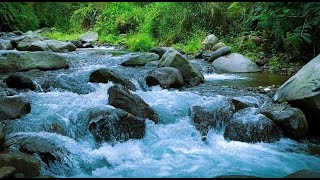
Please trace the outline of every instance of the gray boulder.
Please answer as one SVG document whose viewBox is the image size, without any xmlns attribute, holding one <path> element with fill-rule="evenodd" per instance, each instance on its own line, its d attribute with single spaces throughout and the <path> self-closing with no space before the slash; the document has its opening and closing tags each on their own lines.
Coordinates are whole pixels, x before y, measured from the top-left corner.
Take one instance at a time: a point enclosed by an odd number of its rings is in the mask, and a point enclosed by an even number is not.
<svg viewBox="0 0 320 180">
<path fill-rule="evenodd" d="M 159 61 L 152 61 L 147 63 L 146 62 L 145 67 L 158 67 L 159 63 Z"/>
<path fill-rule="evenodd" d="M 81 35 L 80 34 L 79 40 L 83 42 L 84 43 L 93 42 L 98 40 L 98 34 L 97 32 L 93 32 L 89 31 L 85 33 Z"/>
<path fill-rule="evenodd" d="M 213 34 L 209 34 L 211 35 L 208 35 L 202 43 L 203 49 L 206 50 L 212 50 L 214 45 L 218 43 L 218 38 Z"/>
<path fill-rule="evenodd" d="M 17 119 L 31 112 L 31 107 L 30 103 L 26 100 L 20 97 L 0 97 L 0 120 L 4 120 Z"/>
<path fill-rule="evenodd" d="M 111 81 L 114 83 L 120 84 L 127 88 L 128 89 L 135 91 L 136 89 L 135 85 L 129 80 L 123 77 L 122 77 L 111 70 L 103 68 L 95 71 L 91 73 L 89 78 L 89 82 L 103 83 L 107 83 Z"/>
<path fill-rule="evenodd" d="M 259 104 L 258 98 L 257 100 L 255 97 L 249 96 L 238 96 L 240 97 L 236 97 L 232 98 L 232 103 L 235 109 L 235 111 L 249 107 L 253 107 L 258 108 Z"/>
<path fill-rule="evenodd" d="M 150 48 L 149 52 L 155 53 L 159 55 L 159 58 L 161 58 L 166 51 L 173 48 L 169 47 L 155 47 L 151 49 Z"/>
<path fill-rule="evenodd" d="M 236 113 L 235 113 L 231 119 L 227 124 L 225 129 L 224 136 L 227 140 L 241 141 L 250 143 L 263 142 L 271 142 L 278 141 L 281 136 L 281 131 L 279 127 L 271 120 L 262 114 L 258 114 L 250 109 L 245 109 Z"/>
<path fill-rule="evenodd" d="M 18 95 L 18 91 L 17 93 L 15 90 L 8 88 L 4 88 L 0 87 L 0 97 L 11 96 Z"/>
<path fill-rule="evenodd" d="M 77 47 L 70 42 L 65 42 L 54 40 L 46 40 L 42 41 L 37 41 L 30 43 L 29 47 L 28 48 L 29 51 L 47 51 L 60 52 L 64 52 L 75 51 Z"/>
<path fill-rule="evenodd" d="M 278 104 L 272 104 L 274 105 L 261 112 L 261 114 L 263 114 L 267 117 L 275 122 L 281 129 L 284 135 L 290 138 L 296 139 L 303 138 L 307 135 L 308 131 L 308 123 L 305 116 L 301 110 L 297 108 L 293 108 L 287 105 L 283 104 L 282 105 Z"/>
<path fill-rule="evenodd" d="M 8 40 L 0 39 L 0 50 L 10 50 L 14 49 L 12 45 L 10 40 Z"/>
<path fill-rule="evenodd" d="M 133 115 L 121 109 L 106 109 L 108 110 L 94 112 L 90 113 L 88 126 L 89 130 L 93 135 L 96 141 L 100 143 L 103 142 L 114 141 L 118 141 L 122 142 L 131 139 L 140 139 L 144 137 L 145 133 L 145 128 L 146 128 L 144 119 Z"/>
<path fill-rule="evenodd" d="M 129 58 L 128 60 L 123 62 L 123 63 L 120 64 L 123 66 L 143 66 L 147 63 L 152 61 L 156 61 L 159 60 L 159 55 L 158 55 L 155 53 L 145 53 L 143 54 Z"/>
<path fill-rule="evenodd" d="M 172 67 L 176 68 L 180 70 L 182 74 L 184 82 L 192 86 L 195 86 L 205 81 L 202 73 L 197 68 L 192 65 L 192 63 L 187 60 L 186 57 L 181 54 L 177 51 L 173 49 L 170 50 L 166 51 L 166 52 L 159 61 L 159 67 Z"/>
<path fill-rule="evenodd" d="M 220 57 L 217 59 L 213 61 L 212 65 L 216 72 L 219 73 L 239 73 L 254 72 L 258 72 L 262 70 L 254 63 L 247 58 L 240 54 L 236 53 L 231 53 L 231 54 L 224 56 Z"/>
<path fill-rule="evenodd" d="M 158 68 L 150 72 L 149 73 L 146 78 L 146 82 L 148 86 L 160 85 L 161 87 L 166 88 L 177 88 L 181 87 L 184 83 L 180 70 L 172 67 L 160 67 L 162 68 Z"/>
<path fill-rule="evenodd" d="M 138 95 L 130 93 L 128 90 L 121 85 L 116 85 L 111 87 L 110 87 L 108 91 L 109 97 L 109 104 L 117 108 L 123 109 L 124 110 L 136 116 L 143 118 L 147 118 L 155 122 L 156 123 L 158 123 L 159 119 L 158 115 L 157 115 L 151 107 L 141 98 Z"/>
<path fill-rule="evenodd" d="M 4 79 L 4 81 L 10 89 L 11 88 L 22 89 L 26 89 L 35 90 L 36 89 L 36 85 L 28 76 L 18 73 L 11 75 L 8 78 Z"/>
<path fill-rule="evenodd" d="M 319 76 L 320 68 L 320 55 L 318 55 L 304 66 L 293 76 L 289 79 L 282 85 L 278 89 L 276 93 L 273 98 L 277 102 L 288 102 L 294 107 L 296 107 L 302 110 L 306 116 L 309 124 L 309 128 L 310 132 L 314 135 L 320 136 L 320 131 L 317 129 L 320 125 L 319 116 L 320 118 L 320 80 Z"/>
<path fill-rule="evenodd" d="M 68 68 L 69 66 L 65 58 L 59 55 L 55 54 L 51 52 L 38 52 L 30 53 L 22 52 L 9 52 L 11 53 L 7 53 L 1 54 L 0 59 L 0 73 L 16 72 L 21 71 L 25 71 L 34 69 L 45 70 L 51 70 L 64 68 Z"/>
<path fill-rule="evenodd" d="M 213 46 L 212 50 L 215 51 L 221 48 L 226 46 L 226 44 L 222 42 L 219 42 Z"/>
<path fill-rule="evenodd" d="M 224 46 L 226 47 L 222 47 L 211 53 L 209 59 L 208 57 L 208 62 L 212 62 L 216 59 L 222 56 L 227 55 L 231 53 L 231 48 L 228 46 Z"/>
</svg>

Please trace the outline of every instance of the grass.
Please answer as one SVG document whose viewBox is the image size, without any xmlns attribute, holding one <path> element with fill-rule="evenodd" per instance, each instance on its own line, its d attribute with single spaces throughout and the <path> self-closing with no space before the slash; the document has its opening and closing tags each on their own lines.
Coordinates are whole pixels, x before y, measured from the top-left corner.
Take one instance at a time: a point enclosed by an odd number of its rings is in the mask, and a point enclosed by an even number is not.
<svg viewBox="0 0 320 180">
<path fill-rule="evenodd" d="M 80 33 L 76 33 L 68 34 L 56 31 L 52 32 L 48 32 L 42 33 L 42 35 L 48 37 L 49 39 L 53 39 L 61 41 L 74 40 L 78 40 L 80 35 L 82 34 Z"/>
</svg>

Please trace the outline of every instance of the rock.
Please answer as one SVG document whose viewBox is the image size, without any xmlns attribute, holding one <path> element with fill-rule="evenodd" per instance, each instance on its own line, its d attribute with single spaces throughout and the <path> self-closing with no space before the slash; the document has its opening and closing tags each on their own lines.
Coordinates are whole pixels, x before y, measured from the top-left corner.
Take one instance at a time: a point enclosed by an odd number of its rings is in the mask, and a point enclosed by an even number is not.
<svg viewBox="0 0 320 180">
<path fill-rule="evenodd" d="M 303 169 L 301 170 L 300 170 L 291 174 L 288 175 L 282 178 L 302 178 L 300 179 L 309 178 L 320 178 L 320 174 L 319 172 L 311 171 L 313 170 Z"/>
<path fill-rule="evenodd" d="M 166 52 L 159 61 L 159 67 L 172 67 L 176 68 L 180 70 L 182 74 L 184 82 L 188 84 L 188 85 L 195 86 L 203 82 L 204 82 L 204 78 L 201 72 L 195 67 L 181 54 L 177 51 L 173 49 L 171 49 Z"/>
<path fill-rule="evenodd" d="M 161 58 L 166 51 L 173 48 L 169 47 L 155 47 L 151 49 L 150 48 L 149 52 L 155 53 L 159 55 L 159 58 Z"/>
<path fill-rule="evenodd" d="M 75 51 L 76 50 L 76 46 L 69 42 L 65 42 L 54 40 L 46 40 L 44 41 L 37 41 L 30 43 L 29 47 L 28 48 L 29 51 L 47 51 L 60 52 L 64 52 Z"/>
<path fill-rule="evenodd" d="M 90 43 L 84 43 L 83 46 L 83 48 L 93 48 L 94 46 Z"/>
<path fill-rule="evenodd" d="M 75 40 L 70 40 L 72 41 L 68 41 L 77 47 L 75 48 L 83 48 L 83 45 L 81 41 L 79 40 L 73 41 Z"/>
<path fill-rule="evenodd" d="M 217 176 L 213 178 L 227 178 L 232 179 L 237 178 L 235 179 L 240 178 L 263 178 L 261 177 L 254 176 L 244 175 L 220 175 L 222 176 Z"/>
<path fill-rule="evenodd" d="M 293 108 L 287 105 L 280 105 L 274 104 L 274 105 L 268 108 L 262 112 L 260 113 L 272 120 L 280 127 L 282 131 L 285 136 L 290 138 L 297 139 L 302 138 L 306 136 L 308 132 L 308 123 L 305 116 L 301 110 L 297 108 Z"/>
<path fill-rule="evenodd" d="M 0 39 L 0 50 L 10 50 L 14 49 L 10 41 L 11 40 L 8 40 Z"/>
<path fill-rule="evenodd" d="M 159 63 L 159 61 L 152 61 L 147 63 L 146 62 L 145 67 L 158 67 Z"/>
<path fill-rule="evenodd" d="M 95 71 L 90 74 L 89 82 L 106 83 L 107 83 L 110 81 L 114 82 L 112 83 L 117 83 L 122 85 L 128 89 L 135 91 L 136 89 L 135 85 L 129 80 L 123 77 L 122 77 L 111 70 L 102 68 L 104 69 L 99 69 Z"/>
<path fill-rule="evenodd" d="M 20 97 L 0 97 L 0 120 L 4 120 L 15 119 L 19 118 L 26 114 L 30 113 L 31 109 L 31 106 L 29 102 L 24 99 Z"/>
<path fill-rule="evenodd" d="M 5 142 L 5 135 L 1 130 L 0 133 L 0 152 L 3 150 L 3 146 Z"/>
<path fill-rule="evenodd" d="M 129 58 L 128 60 L 123 62 L 123 63 L 120 64 L 123 66 L 143 66 L 147 63 L 152 61 L 156 61 L 159 60 L 159 55 L 158 55 L 155 53 L 145 53 L 143 54 Z"/>
<path fill-rule="evenodd" d="M 98 143 L 109 141 L 122 141 L 120 142 L 126 141 L 130 139 L 140 139 L 144 137 L 145 133 L 145 129 L 146 127 L 144 119 L 133 115 L 121 109 L 107 109 L 107 110 L 95 112 L 89 115 L 89 130 L 93 135 L 95 139 Z"/>
<path fill-rule="evenodd" d="M 14 178 L 25 178 L 25 175 L 22 173 L 18 173 L 14 175 Z"/>
<path fill-rule="evenodd" d="M 212 50 L 204 50 L 206 51 L 201 51 L 200 53 L 195 56 L 195 58 L 201 58 L 207 60 L 208 60 L 210 56 L 213 52 Z"/>
<path fill-rule="evenodd" d="M 234 110 L 232 106 L 230 101 L 224 98 L 220 98 L 215 101 L 211 101 L 200 105 L 193 105 L 189 110 L 189 115 L 193 123 L 197 130 L 201 132 L 202 136 L 206 136 L 207 132 L 211 129 L 215 129 L 219 130 L 229 121 L 232 116 L 234 112 Z"/>
<path fill-rule="evenodd" d="M 16 37 L 16 38 L 11 39 L 11 43 L 13 46 L 15 48 L 20 51 L 27 51 L 29 47 L 29 46 L 32 42 L 45 40 L 46 38 L 39 35 L 31 32 L 32 33 L 25 33 L 24 35 Z"/>
<path fill-rule="evenodd" d="M 231 54 L 224 56 L 221 57 L 213 61 L 212 65 L 216 72 L 221 73 L 238 73 L 253 72 L 257 72 L 262 70 L 254 63 L 247 58 L 240 54 L 236 53 L 231 53 Z"/>
<path fill-rule="evenodd" d="M 278 89 L 276 93 L 273 98 L 277 102 L 288 102 L 294 107 L 301 109 L 305 115 L 308 121 L 309 126 L 309 130 L 311 134 L 320 137 L 320 131 L 317 129 L 320 125 L 319 116 L 320 118 L 320 81 L 319 77 L 320 65 L 320 55 L 318 55 L 304 66 L 293 76 L 289 79 L 282 85 Z"/>
<path fill-rule="evenodd" d="M 2 81 L 5 82 L 9 88 L 23 89 L 27 89 L 34 90 L 36 89 L 36 84 L 32 81 L 30 77 L 27 76 L 19 73 L 18 73 L 11 75 L 7 78 Z"/>
<path fill-rule="evenodd" d="M 16 170 L 16 168 L 12 166 L 5 166 L 1 167 L 0 165 L 0 178 L 13 178 L 14 174 Z"/>
<path fill-rule="evenodd" d="M 219 42 L 213 46 L 212 50 L 215 51 L 221 48 L 226 46 L 226 44 L 222 42 Z"/>
<path fill-rule="evenodd" d="M 202 43 L 203 49 L 206 50 L 212 50 L 214 45 L 218 43 L 218 39 L 215 35 L 211 34 L 209 35 L 208 35 Z"/>
<path fill-rule="evenodd" d="M 98 40 L 98 34 L 97 32 L 93 32 L 89 31 L 85 33 L 81 35 L 80 35 L 79 39 L 84 43 L 93 42 Z"/>
<path fill-rule="evenodd" d="M 65 58 L 59 55 L 55 54 L 51 52 L 36 52 L 32 53 L 28 52 L 11 52 L 7 53 L 1 54 L 0 59 L 0 73 L 16 72 L 21 71 L 26 71 L 34 69 L 45 70 L 51 70 L 64 68 L 68 68 L 69 66 Z"/>
<path fill-rule="evenodd" d="M 18 95 L 18 94 L 15 90 L 8 88 L 4 88 L 0 87 L 0 97 L 11 96 Z"/>
<path fill-rule="evenodd" d="M 3 153 L 1 154 L 0 155 L 0 164 L 3 166 L 12 166 L 16 168 L 15 174 L 16 173 L 22 173 L 24 174 L 26 178 L 40 175 L 40 167 L 39 162 L 27 155 L 23 153 L 14 153 L 6 154 L 8 153 Z"/>
<path fill-rule="evenodd" d="M 265 66 L 263 65 L 267 64 L 270 59 L 269 58 L 266 58 L 262 59 L 258 59 L 256 62 L 257 65 L 260 66 Z"/>
<path fill-rule="evenodd" d="M 18 30 L 17 31 L 13 31 L 14 34 L 17 35 L 23 35 L 23 32 Z"/>
<path fill-rule="evenodd" d="M 235 111 L 249 107 L 253 107 L 258 108 L 259 104 L 259 102 L 255 97 L 249 96 L 239 96 L 241 97 L 236 97 L 232 98 L 232 103 L 235 108 Z"/>
<path fill-rule="evenodd" d="M 172 67 L 160 67 L 162 68 L 158 68 L 150 72 L 149 73 L 146 78 L 146 82 L 148 86 L 160 85 L 161 87 L 166 88 L 177 88 L 181 87 L 184 83 L 181 72 L 177 69 Z"/>
<path fill-rule="evenodd" d="M 111 87 L 110 87 L 108 91 L 109 97 L 109 104 L 117 108 L 118 108 L 122 109 L 136 116 L 143 118 L 147 118 L 155 122 L 156 123 L 158 123 L 159 119 L 158 115 L 154 112 L 154 110 L 141 98 L 138 95 L 130 93 L 127 89 L 120 85 L 116 85 Z"/>
<path fill-rule="evenodd" d="M 39 175 L 41 176 L 32 177 L 35 178 L 56 178 L 56 177 L 48 175 Z"/>
<path fill-rule="evenodd" d="M 231 119 L 227 124 L 225 129 L 224 136 L 227 140 L 241 141 L 250 143 L 263 142 L 272 142 L 277 141 L 281 138 L 281 133 L 280 129 L 273 121 L 269 119 L 265 116 L 261 114 L 257 114 L 250 109 L 245 109 L 236 113 L 235 113 Z"/>
<path fill-rule="evenodd" d="M 222 47 L 210 54 L 210 57 L 208 58 L 208 62 L 212 62 L 216 59 L 222 56 L 227 55 L 231 53 L 231 48 L 228 46 L 224 46 L 226 47 Z"/>
</svg>

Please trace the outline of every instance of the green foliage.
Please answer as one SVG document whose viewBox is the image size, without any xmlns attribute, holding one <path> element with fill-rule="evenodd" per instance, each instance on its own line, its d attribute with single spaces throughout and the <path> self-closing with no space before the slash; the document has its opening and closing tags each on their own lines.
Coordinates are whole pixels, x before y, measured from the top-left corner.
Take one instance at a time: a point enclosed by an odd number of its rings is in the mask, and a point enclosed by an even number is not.
<svg viewBox="0 0 320 180">
<path fill-rule="evenodd" d="M 42 33 L 42 35 L 49 38 L 49 39 L 53 39 L 61 41 L 74 40 L 78 40 L 80 35 L 81 35 L 80 33 L 76 33 L 68 34 L 56 31 L 54 32 L 48 32 Z"/>
<path fill-rule="evenodd" d="M 149 34 L 145 34 L 141 33 L 143 34 L 132 35 L 134 36 L 129 37 L 126 43 L 129 47 L 130 50 L 136 51 L 140 51 L 144 52 L 148 51 L 153 47 L 155 46 L 154 42 L 152 38 Z"/>
</svg>

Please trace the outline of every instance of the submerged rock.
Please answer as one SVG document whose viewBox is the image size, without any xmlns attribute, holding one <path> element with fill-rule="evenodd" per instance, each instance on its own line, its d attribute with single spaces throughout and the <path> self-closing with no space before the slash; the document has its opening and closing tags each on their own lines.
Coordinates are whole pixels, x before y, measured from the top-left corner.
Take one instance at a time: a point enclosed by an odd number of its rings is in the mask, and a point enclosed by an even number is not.
<svg viewBox="0 0 320 180">
<path fill-rule="evenodd" d="M 104 69 L 99 69 L 95 71 L 90 74 L 89 82 L 106 83 L 107 83 L 110 81 L 112 81 L 114 83 L 120 84 L 129 89 L 135 91 L 136 89 L 135 85 L 129 80 L 123 77 L 122 77 L 111 70 L 103 68 Z"/>
<path fill-rule="evenodd" d="M 107 141 L 122 141 L 120 142 L 126 141 L 130 139 L 140 139 L 144 137 L 145 133 L 145 120 L 141 118 L 127 112 L 121 109 L 108 109 L 103 111 L 94 112 L 89 115 L 89 122 L 88 124 L 89 130 L 93 135 L 96 141 L 100 143 Z"/>
<path fill-rule="evenodd" d="M 51 70 L 64 68 L 68 68 L 69 66 L 65 58 L 59 55 L 55 54 L 51 52 L 36 52 L 32 53 L 26 52 L 11 52 L 7 53 L 1 54 L 0 61 L 0 73 L 16 72 L 21 71 L 25 71 L 34 69 L 45 70 Z"/>
<path fill-rule="evenodd" d="M 195 86 L 203 82 L 204 82 L 204 77 L 202 73 L 195 67 L 192 64 L 192 63 L 187 60 L 186 57 L 185 57 L 177 51 L 173 49 L 171 49 L 166 52 L 159 61 L 159 67 L 173 67 L 179 69 L 181 72 L 185 83 L 186 83 L 192 86 Z"/>
<path fill-rule="evenodd" d="M 30 103 L 26 100 L 20 97 L 0 97 L 0 120 L 18 119 L 19 118 L 26 114 L 30 113 L 31 109 L 31 107 Z"/>
<path fill-rule="evenodd" d="M 254 63 L 247 58 L 240 54 L 236 53 L 231 53 L 231 54 L 224 56 L 220 57 L 217 59 L 213 61 L 212 65 L 216 72 L 219 73 L 237 73 L 254 72 L 258 72 L 262 70 Z"/>
<path fill-rule="evenodd" d="M 228 140 L 240 141 L 245 142 L 253 143 L 260 142 L 271 142 L 278 141 L 281 136 L 281 131 L 279 127 L 271 120 L 265 116 L 261 114 L 256 114 L 256 112 L 250 109 L 245 109 L 234 114 L 230 121 L 227 123 L 226 128 L 224 133 L 224 137 Z"/>
<path fill-rule="evenodd" d="M 155 112 L 144 100 L 137 95 L 130 92 L 124 87 L 120 85 L 117 85 L 110 87 L 108 91 L 109 97 L 109 104 L 117 108 L 123 109 L 124 110 L 136 116 L 143 118 L 147 118 L 155 122 L 156 123 L 158 123 L 159 119 L 158 115 Z"/>
<path fill-rule="evenodd" d="M 161 87 L 166 88 L 177 88 L 181 87 L 184 83 L 181 72 L 177 69 L 172 67 L 160 67 L 162 68 L 158 68 L 150 72 L 149 73 L 146 78 L 146 82 L 148 86 L 160 85 Z"/>
<path fill-rule="evenodd" d="M 145 53 L 143 54 L 129 58 L 128 60 L 123 62 L 123 63 L 120 64 L 123 66 L 143 66 L 147 63 L 153 61 L 159 60 L 159 55 L 158 55 L 154 53 Z"/>
<path fill-rule="evenodd" d="M 304 66 L 293 76 L 289 79 L 282 85 L 278 89 L 278 90 L 274 96 L 273 99 L 278 102 L 288 102 L 294 107 L 296 107 L 302 110 L 306 116 L 308 121 L 311 134 L 316 135 L 320 138 L 320 132 L 318 128 L 320 125 L 319 116 L 320 118 L 320 80 L 319 76 L 320 68 L 320 55 L 318 55 Z"/>
<path fill-rule="evenodd" d="M 8 78 L 4 79 L 4 81 L 10 89 L 11 88 L 22 89 L 26 89 L 35 90 L 36 89 L 36 85 L 28 76 L 18 73 L 11 75 Z"/>
</svg>

